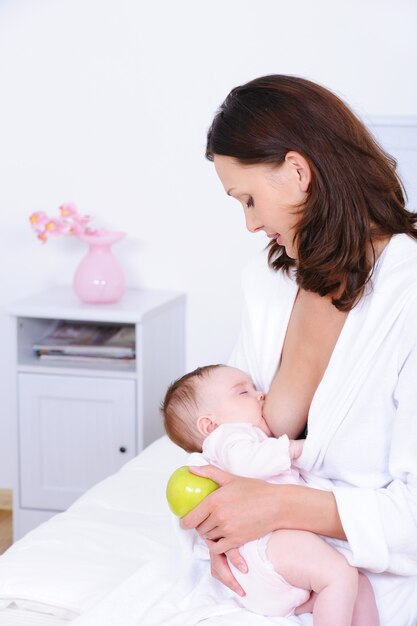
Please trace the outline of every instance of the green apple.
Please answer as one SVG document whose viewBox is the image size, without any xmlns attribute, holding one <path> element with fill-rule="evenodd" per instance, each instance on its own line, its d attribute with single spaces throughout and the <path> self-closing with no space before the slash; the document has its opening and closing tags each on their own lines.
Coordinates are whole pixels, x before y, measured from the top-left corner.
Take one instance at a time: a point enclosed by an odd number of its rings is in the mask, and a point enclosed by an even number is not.
<svg viewBox="0 0 417 626">
<path fill-rule="evenodd" d="M 182 518 L 198 505 L 204 498 L 219 487 L 217 483 L 208 478 L 198 476 L 190 472 L 187 466 L 183 466 L 176 469 L 167 482 L 166 495 L 171 511 L 176 515 Z"/>
</svg>

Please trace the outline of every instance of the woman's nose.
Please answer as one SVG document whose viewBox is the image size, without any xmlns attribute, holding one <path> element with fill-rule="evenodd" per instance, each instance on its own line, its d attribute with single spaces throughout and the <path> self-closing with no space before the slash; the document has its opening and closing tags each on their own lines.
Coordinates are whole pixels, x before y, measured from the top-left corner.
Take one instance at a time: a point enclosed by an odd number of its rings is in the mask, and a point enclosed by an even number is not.
<svg viewBox="0 0 417 626">
<path fill-rule="evenodd" d="M 258 231 L 262 230 L 263 226 L 258 223 L 255 217 L 251 213 L 247 212 L 245 212 L 245 217 L 246 227 L 249 232 L 254 233 L 258 232 Z"/>
</svg>

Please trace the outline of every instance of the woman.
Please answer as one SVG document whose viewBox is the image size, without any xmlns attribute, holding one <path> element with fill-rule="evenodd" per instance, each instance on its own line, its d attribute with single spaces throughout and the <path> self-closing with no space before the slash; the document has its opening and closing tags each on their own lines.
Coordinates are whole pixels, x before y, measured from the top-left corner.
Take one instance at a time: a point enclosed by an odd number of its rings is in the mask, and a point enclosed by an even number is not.
<svg viewBox="0 0 417 626">
<path fill-rule="evenodd" d="M 305 529 L 325 536 L 339 548 L 348 540 L 350 562 L 370 573 L 383 626 L 415 626 L 417 622 L 417 292 L 417 215 L 405 210 L 403 188 L 395 172 L 395 161 L 385 153 L 346 105 L 331 92 L 309 81 L 291 76 L 265 76 L 233 90 L 217 112 L 208 134 L 207 156 L 213 163 L 226 192 L 242 204 L 250 232 L 264 231 L 270 239 L 267 258 L 256 259 L 243 274 L 245 302 L 241 334 L 230 363 L 247 371 L 261 389 L 268 391 L 264 414 L 275 436 L 286 432 L 292 439 L 308 428 L 308 437 L 299 465 L 311 478 L 313 488 L 277 485 L 235 477 L 210 466 L 193 470 L 218 482 L 222 486 L 182 521 L 185 528 L 196 528 L 210 545 L 213 575 L 242 596 L 243 592 L 229 570 L 224 553 L 244 572 L 246 566 L 237 549 L 241 544 L 281 528 Z M 332 480 L 332 490 L 320 489 L 320 479 Z"/>
</svg>

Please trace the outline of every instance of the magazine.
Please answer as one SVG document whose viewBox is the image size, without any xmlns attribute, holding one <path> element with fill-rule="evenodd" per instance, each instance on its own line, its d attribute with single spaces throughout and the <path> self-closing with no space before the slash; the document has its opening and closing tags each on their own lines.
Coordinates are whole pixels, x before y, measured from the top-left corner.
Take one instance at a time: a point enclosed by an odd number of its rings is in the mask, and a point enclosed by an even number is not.
<svg viewBox="0 0 417 626">
<path fill-rule="evenodd" d="M 38 357 L 53 356 L 79 356 L 135 359 L 135 327 L 131 325 L 123 326 L 119 325 L 76 323 L 65 321 L 61 321 L 41 339 L 33 345 L 33 350 Z"/>
<path fill-rule="evenodd" d="M 84 365 L 92 367 L 111 364 L 111 368 L 124 369 L 131 369 L 135 364 L 135 359 L 133 356 L 132 358 L 101 356 L 79 355 L 51 353 L 41 353 L 37 356 L 41 362 L 53 366 L 59 366 L 63 364 L 68 365 Z"/>
</svg>

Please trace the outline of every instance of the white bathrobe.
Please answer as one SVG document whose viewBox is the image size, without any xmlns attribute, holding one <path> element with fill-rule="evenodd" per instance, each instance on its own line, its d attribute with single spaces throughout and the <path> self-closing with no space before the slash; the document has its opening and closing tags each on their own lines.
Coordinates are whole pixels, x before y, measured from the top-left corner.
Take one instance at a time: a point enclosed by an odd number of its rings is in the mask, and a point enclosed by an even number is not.
<svg viewBox="0 0 417 626">
<path fill-rule="evenodd" d="M 323 378 L 313 398 L 308 419 L 308 435 L 299 466 L 309 474 L 331 479 L 341 519 L 352 552 L 351 563 L 378 574 L 371 577 L 375 590 L 384 626 L 417 626 L 417 243 L 405 234 L 393 237 L 379 259 L 369 292 L 348 315 Z M 281 272 L 276 273 L 266 267 L 266 259 L 263 253 L 244 271 L 243 282 L 245 302 L 240 337 L 230 363 L 247 371 L 259 388 L 267 391 L 276 370 L 297 289 L 295 282 Z M 404 617 L 398 618 L 399 609 Z"/>
<path fill-rule="evenodd" d="M 417 626 L 417 243 L 405 235 L 394 236 L 381 256 L 373 278 L 373 288 L 349 314 L 323 378 L 313 398 L 308 421 L 308 435 L 299 466 L 315 478 L 331 479 L 341 518 L 350 546 L 349 561 L 368 570 L 375 590 L 382 626 Z M 237 607 L 235 596 L 211 577 L 208 562 L 196 561 L 191 552 L 179 547 L 159 560 L 142 567 L 90 611 L 73 622 L 75 626 L 234 626 L 277 626 L 312 625 L 311 615 L 287 618 L 264 618 Z M 297 289 L 295 282 L 281 272 L 276 273 L 268 269 L 264 252 L 248 266 L 242 277 L 245 301 L 240 337 L 230 363 L 247 371 L 259 388 L 267 390 L 275 373 Z"/>
</svg>

